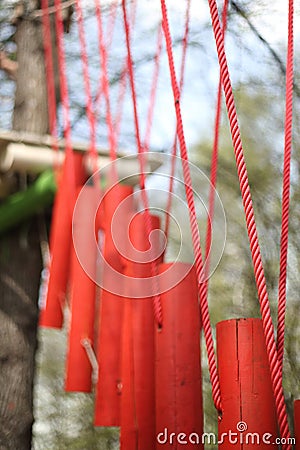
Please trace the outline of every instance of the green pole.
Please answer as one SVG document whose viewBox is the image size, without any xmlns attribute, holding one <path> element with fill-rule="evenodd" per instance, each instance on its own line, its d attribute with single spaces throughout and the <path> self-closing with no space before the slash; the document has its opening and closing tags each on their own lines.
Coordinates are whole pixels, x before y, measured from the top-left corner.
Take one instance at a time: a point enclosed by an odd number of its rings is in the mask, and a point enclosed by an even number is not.
<svg viewBox="0 0 300 450">
<path fill-rule="evenodd" d="M 27 190 L 13 194 L 6 199 L 0 206 L 0 234 L 21 223 L 46 207 L 52 204 L 56 190 L 56 184 L 53 171 L 51 169 L 43 172 L 31 186 Z"/>
</svg>

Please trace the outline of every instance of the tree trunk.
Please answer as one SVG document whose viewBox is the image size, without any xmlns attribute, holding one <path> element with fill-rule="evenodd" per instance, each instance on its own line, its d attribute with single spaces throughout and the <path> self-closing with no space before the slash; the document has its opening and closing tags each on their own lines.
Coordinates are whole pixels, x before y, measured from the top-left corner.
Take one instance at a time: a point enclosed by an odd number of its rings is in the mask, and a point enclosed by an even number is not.
<svg viewBox="0 0 300 450">
<path fill-rule="evenodd" d="M 27 450 L 31 448 L 31 431 L 33 420 L 33 402 L 32 393 L 34 369 L 34 357 L 36 348 L 37 302 L 41 263 L 36 220 L 6 234 L 1 238 L 0 245 L 1 254 L 0 261 L 0 339 L 1 343 L 0 356 L 0 450 Z"/>
<path fill-rule="evenodd" d="M 24 131 L 45 134 L 48 130 L 47 99 L 44 65 L 44 58 L 41 23 L 39 19 L 34 20 L 29 18 L 25 18 L 20 20 L 17 26 L 16 37 L 18 69 L 13 122 L 13 129 L 19 131 Z"/>
<path fill-rule="evenodd" d="M 0 240 L 0 339 L 1 343 L 0 352 L 0 450 L 29 450 L 31 446 L 31 440 L 33 417 L 33 384 L 38 308 L 37 304 L 40 275 L 42 268 L 37 218 L 35 218 L 2 236 Z M 13 126 L 14 130 L 44 134 L 48 131 L 47 98 L 45 80 L 41 24 L 40 20 L 32 20 L 26 13 L 32 1 L 24 1 L 25 15 L 18 19 L 16 34 L 18 68 L 16 84 L 16 93 Z"/>
</svg>

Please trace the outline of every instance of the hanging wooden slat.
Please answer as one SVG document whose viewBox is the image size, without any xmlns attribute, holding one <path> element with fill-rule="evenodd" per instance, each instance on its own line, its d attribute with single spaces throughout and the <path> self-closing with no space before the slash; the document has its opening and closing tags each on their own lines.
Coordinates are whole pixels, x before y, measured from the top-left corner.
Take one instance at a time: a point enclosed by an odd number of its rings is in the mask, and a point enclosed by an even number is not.
<svg viewBox="0 0 300 450">
<path fill-rule="evenodd" d="M 154 322 L 153 301 L 152 297 L 145 297 L 143 293 L 143 285 L 139 289 L 133 287 L 131 278 L 149 278 L 151 274 L 151 262 L 136 262 L 133 249 L 129 253 L 125 272 L 128 277 L 126 284 L 126 292 L 128 296 L 125 300 L 122 351 L 122 389 L 121 412 L 121 436 L 120 441 L 122 450 L 154 450 L 156 441 L 155 432 L 155 404 L 154 351 Z M 130 240 L 134 248 L 145 253 L 149 248 L 149 241 L 146 230 L 145 214 L 137 214 L 131 222 L 129 232 Z M 159 229 L 160 222 L 157 216 L 151 215 L 151 230 Z M 159 242 L 157 238 L 156 242 L 152 241 L 154 253 L 159 250 Z M 161 261 L 161 257 L 157 259 L 157 264 Z M 141 298 L 135 298 L 138 294 Z"/>
<path fill-rule="evenodd" d="M 249 318 L 247 319 L 234 319 L 221 322 L 217 324 L 217 349 L 222 405 L 222 416 L 219 421 L 219 448 L 223 450 L 232 449 L 234 440 L 234 448 L 241 450 L 255 448 L 266 449 L 270 448 L 270 443 L 265 443 L 262 437 L 269 433 L 270 442 L 274 442 L 278 435 L 275 404 L 272 388 L 269 366 L 262 325 L 262 320 Z M 235 433 L 231 439 L 229 433 Z"/>
<path fill-rule="evenodd" d="M 294 428 L 295 446 L 295 450 L 300 450 L 300 400 L 298 399 L 294 401 Z"/>
<path fill-rule="evenodd" d="M 198 293 L 195 269 L 192 265 L 177 262 L 160 265 L 159 271 L 161 278 L 160 285 L 162 294 L 161 299 L 163 315 L 163 323 L 161 328 L 156 327 L 156 368 L 155 374 L 156 384 L 156 423 L 157 449 L 179 449 L 183 446 L 187 449 L 204 449 L 202 442 L 203 422 L 201 367 L 200 338 L 200 322 L 198 300 Z M 170 437 L 170 433 L 176 434 Z"/>
<path fill-rule="evenodd" d="M 104 268 L 103 273 L 102 287 L 100 299 L 98 332 L 97 351 L 97 357 L 99 368 L 99 375 L 96 387 L 96 394 L 94 424 L 96 426 L 120 426 L 120 411 L 121 391 L 120 387 L 121 379 L 121 346 L 122 326 L 124 306 L 124 298 L 106 289 L 113 280 L 109 279 L 112 275 Z M 118 252 L 114 239 L 120 240 L 124 242 L 126 238 L 126 226 L 128 222 L 129 213 L 133 211 L 132 197 L 130 197 L 133 193 L 133 187 L 117 184 L 106 192 L 103 202 L 103 212 L 104 218 L 103 222 L 104 232 L 103 252 L 106 263 L 108 264 L 120 274 L 122 274 L 124 269 L 123 258 Z M 119 205 L 122 210 L 118 217 L 117 229 L 114 234 L 111 228 L 113 217 Z M 122 280 L 117 276 L 116 283 L 116 287 L 121 290 L 122 288 Z M 127 198 L 126 202 L 122 201 Z"/>
<path fill-rule="evenodd" d="M 96 238 L 95 234 L 89 232 L 91 228 L 90 224 L 94 222 L 95 218 L 97 193 L 98 189 L 93 186 L 85 186 L 80 196 L 80 201 L 76 207 L 76 214 L 73 219 L 73 233 L 76 234 L 76 245 L 72 250 L 71 273 L 70 325 L 69 328 L 65 386 L 65 391 L 90 392 L 92 387 L 92 366 L 83 344 L 86 340 L 93 346 L 94 338 L 95 304 L 96 292 L 96 263 L 97 253 Z"/>
<path fill-rule="evenodd" d="M 49 278 L 45 305 L 42 305 L 40 315 L 39 326 L 46 327 L 61 328 L 63 323 L 63 311 L 67 291 L 69 275 L 72 238 L 72 217 L 77 186 L 82 186 L 86 179 L 86 173 L 83 164 L 83 156 L 78 153 L 73 155 L 72 165 L 67 161 L 58 180 L 59 185 L 54 204 L 51 227 L 50 242 L 50 255 Z M 70 170 L 74 170 L 74 174 L 70 174 Z M 74 180 L 75 186 L 71 185 Z"/>
</svg>

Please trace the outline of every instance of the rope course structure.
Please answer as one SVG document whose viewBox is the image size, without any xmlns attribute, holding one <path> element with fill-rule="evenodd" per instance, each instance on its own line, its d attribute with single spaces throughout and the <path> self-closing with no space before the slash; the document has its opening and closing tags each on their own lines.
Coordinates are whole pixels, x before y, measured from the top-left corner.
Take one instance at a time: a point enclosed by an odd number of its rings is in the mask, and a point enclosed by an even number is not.
<svg viewBox="0 0 300 450">
<path fill-rule="evenodd" d="M 66 159 L 61 171 L 56 168 L 58 189 L 54 205 L 50 242 L 50 259 L 47 295 L 41 310 L 40 326 L 59 328 L 63 327 L 65 307 L 70 309 L 69 337 L 65 387 L 67 391 L 95 392 L 94 426 L 121 426 L 120 445 L 122 450 L 150 450 L 162 448 L 158 433 L 166 428 L 176 435 L 203 436 L 203 417 L 200 339 L 203 330 L 213 397 L 219 428 L 219 448 L 254 448 L 222 439 L 231 431 L 265 433 L 281 439 L 281 449 L 293 449 L 282 383 L 287 285 L 287 267 L 292 147 L 294 38 L 293 34 L 294 0 L 288 0 L 288 40 L 286 78 L 285 130 L 277 333 L 276 340 L 243 147 L 225 48 L 225 37 L 230 1 L 224 0 L 221 15 L 216 0 L 208 0 L 220 72 L 216 105 L 214 139 L 211 160 L 210 185 L 207 222 L 205 240 L 200 234 L 189 158 L 182 115 L 182 95 L 188 50 L 191 0 L 187 0 L 179 71 L 176 70 L 167 1 L 161 0 L 161 17 L 158 25 L 144 138 L 141 130 L 132 39 L 136 22 L 137 1 L 129 2 L 125 0 L 111 2 L 109 9 L 109 19 L 105 28 L 102 0 L 94 0 L 94 9 L 97 25 L 100 65 L 98 90 L 94 99 L 92 94 L 84 11 L 81 0 L 74 0 L 80 44 L 87 117 L 90 131 L 89 156 L 92 161 L 92 178 L 86 172 L 83 155 L 78 156 L 72 149 L 68 85 L 61 11 L 66 5 L 58 0 L 50 7 L 47 0 L 42 0 L 42 10 L 38 12 L 42 18 L 48 95 L 49 125 L 53 138 L 53 148 L 57 150 L 57 108 L 54 89 L 54 76 L 50 14 L 55 16 L 55 33 L 58 52 L 61 96 Z M 253 318 L 225 321 L 217 324 L 216 351 L 208 301 L 210 260 L 218 167 L 219 136 L 222 110 L 222 92 L 227 110 L 262 320 Z M 151 146 L 151 136 L 162 58 L 165 54 L 168 64 L 176 121 L 174 139 L 170 156 L 171 163 L 163 233 L 159 217 L 151 210 L 146 180 L 147 174 L 146 160 Z M 194 264 L 166 263 L 165 256 L 170 230 L 170 221 L 178 148 L 179 148 L 194 257 Z M 138 174 L 138 189 L 134 190 L 117 172 L 118 144 L 125 93 L 130 94 L 139 167 Z M 117 108 L 113 112 L 109 79 L 109 59 L 118 17 L 124 26 L 123 43 L 125 58 L 122 66 Z M 105 177 L 98 170 L 97 140 L 96 129 L 100 105 L 105 107 L 105 116 L 111 165 Z M 295 404 L 295 436 L 300 434 L 299 403 Z M 186 447 L 204 449 L 204 441 L 188 441 Z M 178 449 L 180 444 L 173 441 L 163 447 Z M 253 381 L 256 389 L 255 393 L 248 387 Z M 267 448 L 268 443 L 262 442 L 258 448 Z M 246 428 L 237 428 L 237 424 L 245 424 Z"/>
</svg>

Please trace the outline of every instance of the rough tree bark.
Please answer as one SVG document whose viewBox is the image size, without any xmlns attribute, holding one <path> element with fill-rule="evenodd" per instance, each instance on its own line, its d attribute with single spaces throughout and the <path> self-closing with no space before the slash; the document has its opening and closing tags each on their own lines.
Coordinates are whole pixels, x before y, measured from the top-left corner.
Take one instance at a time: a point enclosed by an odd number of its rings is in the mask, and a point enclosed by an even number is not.
<svg viewBox="0 0 300 450">
<path fill-rule="evenodd" d="M 40 276 L 42 266 L 37 217 L 0 237 L 0 397 L 0 450 L 29 450 L 31 446 L 31 441 L 33 417 L 33 397 L 32 393 L 34 370 L 34 358 L 36 347 L 36 335 L 38 312 L 37 302 Z M 43 134 L 48 130 L 47 105 L 42 43 L 41 24 L 40 20 L 31 20 L 29 8 L 36 7 L 31 0 L 24 0 L 23 16 L 17 19 L 16 30 L 16 36 L 18 68 L 16 83 L 16 93 L 13 126 L 15 130 Z"/>
<path fill-rule="evenodd" d="M 13 124 L 13 129 L 19 131 L 25 131 L 45 134 L 48 129 L 47 100 L 44 66 L 44 59 L 41 22 L 42 21 L 31 19 L 29 13 L 28 18 L 19 18 L 15 37 L 17 46 L 17 55 L 18 67 Z"/>
</svg>

